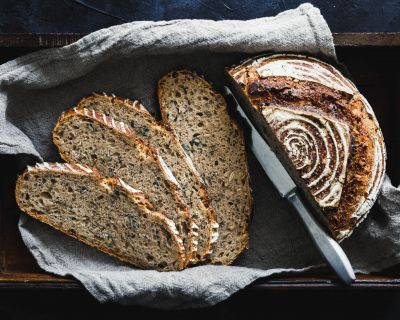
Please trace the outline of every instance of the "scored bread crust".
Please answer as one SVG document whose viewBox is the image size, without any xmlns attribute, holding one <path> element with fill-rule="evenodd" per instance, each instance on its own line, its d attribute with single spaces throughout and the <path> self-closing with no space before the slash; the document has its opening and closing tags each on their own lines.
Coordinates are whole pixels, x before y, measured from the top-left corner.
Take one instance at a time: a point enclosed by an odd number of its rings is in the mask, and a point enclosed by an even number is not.
<svg viewBox="0 0 400 320">
<path fill-rule="evenodd" d="M 134 202 L 152 219 L 162 224 L 173 240 L 175 244 L 180 258 L 178 270 L 182 270 L 186 265 L 185 251 L 182 240 L 180 237 L 173 221 L 164 216 L 162 213 L 155 211 L 153 206 L 142 192 L 131 187 L 124 183 L 122 179 L 118 178 L 103 178 L 98 171 L 94 168 L 79 164 L 59 163 L 49 163 L 46 162 L 37 164 L 33 167 L 28 167 L 17 179 L 15 191 L 16 201 L 20 209 L 37 220 L 48 225 L 57 230 L 86 244 L 123 261 L 141 268 L 146 269 L 146 265 L 141 265 L 137 262 L 115 252 L 106 246 L 94 245 L 79 235 L 75 233 L 56 226 L 41 212 L 24 207 L 19 196 L 24 177 L 30 173 L 42 171 L 56 172 L 67 175 L 70 174 L 86 176 L 90 177 L 93 181 L 98 182 L 99 188 L 110 189 L 117 188 L 128 196 Z M 163 271 L 173 271 L 167 268 Z"/>
<path fill-rule="evenodd" d="M 177 181 L 156 150 L 142 140 L 138 138 L 134 132 L 125 124 L 112 118 L 98 112 L 84 108 L 74 108 L 63 112 L 57 121 L 53 131 L 53 142 L 57 147 L 61 156 L 66 162 L 73 163 L 74 161 L 63 151 L 58 142 L 56 133 L 61 125 L 71 117 L 80 117 L 94 121 L 106 126 L 122 137 L 129 140 L 132 144 L 137 146 L 155 161 L 166 179 L 174 197 L 175 203 L 183 215 L 183 219 L 187 222 L 189 230 L 188 229 L 187 238 L 190 243 L 189 253 L 186 250 L 187 263 L 194 258 L 197 251 L 196 238 L 193 229 L 197 228 L 194 226 L 188 209 L 183 199 L 183 194 Z"/>
<path fill-rule="evenodd" d="M 195 78 L 203 84 L 209 91 L 208 93 L 218 98 L 224 105 L 223 107 L 227 113 L 231 123 L 238 133 L 243 144 L 244 148 L 244 134 L 236 119 L 229 116 L 229 111 L 228 106 L 223 96 L 216 91 L 209 82 L 205 80 L 203 76 L 199 75 L 193 71 L 185 69 L 173 70 L 163 76 L 163 77 L 159 79 L 157 89 L 157 94 L 161 112 L 163 124 L 175 133 L 174 125 L 168 120 L 168 106 L 164 98 L 164 94 L 161 83 L 167 78 L 172 76 L 174 73 L 185 74 Z M 247 198 L 247 202 L 244 207 L 248 209 L 244 214 L 245 216 L 245 223 L 239 240 L 235 243 L 236 247 L 232 256 L 227 258 L 225 257 L 221 259 L 212 253 L 210 259 L 211 263 L 229 265 L 238 257 L 241 252 L 249 247 L 249 227 L 252 211 L 253 213 L 253 200 L 249 178 L 248 171 L 248 164 L 246 152 L 244 152 L 244 161 L 243 165 L 247 174 L 246 192 L 249 196 Z M 217 217 L 222 213 L 216 212 Z M 218 245 L 218 238 L 215 244 Z M 213 253 L 215 253 L 214 249 Z"/>
<path fill-rule="evenodd" d="M 382 134 L 374 112 L 366 99 L 362 96 L 353 83 L 332 66 L 314 58 L 298 55 L 282 54 L 263 56 L 250 59 L 227 70 L 229 80 L 237 90 L 239 100 L 249 111 L 253 119 L 264 131 L 265 137 L 285 160 L 296 181 L 301 187 L 317 212 L 321 213 L 325 222 L 336 239 L 340 241 L 349 236 L 353 231 L 366 217 L 377 197 L 383 182 L 386 163 L 386 151 Z M 275 135 L 271 119 L 277 120 L 271 115 L 274 109 L 298 111 L 307 118 L 307 113 L 312 113 L 315 118 L 338 121 L 348 128 L 351 138 L 351 142 L 342 144 L 344 155 L 349 155 L 347 159 L 345 179 L 342 183 L 343 190 L 337 197 L 337 206 L 330 208 L 322 208 L 299 175 L 290 159 Z M 284 122 L 281 117 L 282 125 L 288 121 Z"/>
<path fill-rule="evenodd" d="M 99 102 L 106 101 L 120 108 L 124 108 L 126 112 L 132 115 L 139 115 L 144 118 L 148 126 L 153 128 L 164 135 L 169 137 L 167 138 L 174 143 L 175 151 L 177 151 L 179 157 L 190 172 L 198 191 L 197 193 L 205 208 L 201 213 L 207 217 L 209 227 L 206 235 L 203 230 L 198 230 L 202 233 L 201 236 L 207 238 L 207 245 L 203 251 L 198 250 L 197 253 L 198 260 L 202 261 L 207 259 L 212 250 L 213 246 L 217 240 L 218 236 L 218 225 L 216 221 L 216 216 L 210 204 L 209 196 L 201 176 L 195 168 L 190 158 L 185 152 L 181 146 L 173 130 L 164 124 L 158 122 L 140 102 L 121 98 L 114 95 L 110 96 L 105 93 L 101 94 L 93 93 L 93 94 L 82 99 L 77 103 L 77 108 L 83 108 L 86 106 L 98 110 L 93 105 Z M 151 136 L 148 144 L 152 145 Z M 130 126 L 130 127 L 134 132 L 136 130 Z M 194 264 L 196 261 L 194 258 L 193 260 Z"/>
</svg>

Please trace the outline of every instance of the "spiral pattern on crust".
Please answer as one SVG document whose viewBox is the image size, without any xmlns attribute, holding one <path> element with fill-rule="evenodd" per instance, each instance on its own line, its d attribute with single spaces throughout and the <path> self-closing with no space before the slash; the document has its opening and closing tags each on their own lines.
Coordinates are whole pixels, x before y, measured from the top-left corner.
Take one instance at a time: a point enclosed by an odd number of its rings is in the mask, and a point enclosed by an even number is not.
<svg viewBox="0 0 400 320">
<path fill-rule="evenodd" d="M 338 207 L 346 175 L 346 170 L 349 153 L 350 139 L 350 131 L 347 124 L 330 118 L 319 115 L 313 115 L 307 112 L 279 107 L 268 106 L 263 109 L 262 114 L 271 127 L 280 143 L 283 145 L 289 158 L 290 159 L 319 205 L 323 208 L 333 208 Z"/>
</svg>

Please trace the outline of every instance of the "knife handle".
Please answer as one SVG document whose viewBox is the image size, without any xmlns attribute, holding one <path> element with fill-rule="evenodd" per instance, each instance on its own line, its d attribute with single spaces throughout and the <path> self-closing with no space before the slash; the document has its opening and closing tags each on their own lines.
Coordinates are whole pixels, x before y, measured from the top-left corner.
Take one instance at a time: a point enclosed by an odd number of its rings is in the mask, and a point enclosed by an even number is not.
<svg viewBox="0 0 400 320">
<path fill-rule="evenodd" d="M 296 192 L 293 192 L 287 196 L 287 198 L 297 211 L 306 226 L 309 233 L 314 243 L 327 262 L 332 268 L 340 279 L 346 284 L 348 285 L 354 282 L 356 278 L 352 267 L 346 255 L 338 243 L 325 232 L 318 224 L 315 219 L 304 205 Z"/>
</svg>

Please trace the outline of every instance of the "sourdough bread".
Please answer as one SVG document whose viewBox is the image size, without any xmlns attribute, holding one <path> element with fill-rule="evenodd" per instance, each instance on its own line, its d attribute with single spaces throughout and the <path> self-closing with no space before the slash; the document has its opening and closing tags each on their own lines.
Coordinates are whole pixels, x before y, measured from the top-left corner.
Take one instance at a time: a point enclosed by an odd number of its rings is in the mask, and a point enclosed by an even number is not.
<svg viewBox="0 0 400 320">
<path fill-rule="evenodd" d="M 211 262 L 218 264 L 230 264 L 248 245 L 249 238 L 248 229 L 249 220 L 252 210 L 252 201 L 243 136 L 236 123 L 231 120 L 228 114 L 226 102 L 222 96 L 214 91 L 210 84 L 193 72 L 184 70 L 169 73 L 160 79 L 158 85 L 158 95 L 163 120 L 174 130 L 183 148 L 191 158 L 193 163 L 205 182 L 212 206 L 216 213 L 219 226 L 219 236 L 211 257 Z"/>
<path fill-rule="evenodd" d="M 176 224 L 179 234 L 183 239 L 188 261 L 196 250 L 195 239 L 192 235 L 192 228 L 191 219 L 180 188 L 174 176 L 156 151 L 147 145 L 125 124 L 92 110 L 76 108 L 63 113 L 60 117 L 53 131 L 53 140 L 64 160 L 71 163 L 80 163 L 97 168 L 104 177 L 120 177 L 129 185 L 144 192 L 157 211 L 162 213 Z"/>
<path fill-rule="evenodd" d="M 250 60 L 228 70 L 229 77 L 238 94 L 243 106 L 247 108 L 253 119 L 263 131 L 264 136 L 276 150 L 313 206 L 320 214 L 336 239 L 341 240 L 350 235 L 354 229 L 366 216 L 377 197 L 383 181 L 386 162 L 385 146 L 379 125 L 371 107 L 351 81 L 347 79 L 335 68 L 314 58 L 294 55 L 274 55 Z"/>
<path fill-rule="evenodd" d="M 198 231 L 197 260 L 203 260 L 207 257 L 211 250 L 212 245 L 216 240 L 218 233 L 215 215 L 210 206 L 207 192 L 201 178 L 192 163 L 191 159 L 187 156 L 173 132 L 169 129 L 156 121 L 147 110 L 146 108 L 137 101 L 132 101 L 112 96 L 94 94 L 81 100 L 78 104 L 76 108 L 90 108 L 111 117 L 116 120 L 121 121 L 128 125 L 137 135 L 141 139 L 155 148 L 168 166 L 177 180 L 182 190 L 194 224 L 198 226 Z"/>
<path fill-rule="evenodd" d="M 162 214 L 155 211 L 142 192 L 129 187 L 120 179 L 102 179 L 100 175 L 92 169 L 83 165 L 54 163 L 42 163 L 29 168 L 18 179 L 16 187 L 16 200 L 20 209 L 32 217 L 57 229 L 68 235 L 117 258 L 141 268 L 149 269 L 156 269 L 162 271 L 183 269 L 185 258 L 183 244 L 173 221 L 167 218 Z"/>
</svg>

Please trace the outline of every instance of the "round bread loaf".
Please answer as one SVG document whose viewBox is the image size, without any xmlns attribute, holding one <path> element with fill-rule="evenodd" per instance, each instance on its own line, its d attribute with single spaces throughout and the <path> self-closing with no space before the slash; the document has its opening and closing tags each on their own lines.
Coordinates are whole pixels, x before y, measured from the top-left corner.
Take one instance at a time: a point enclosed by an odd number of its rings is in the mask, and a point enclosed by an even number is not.
<svg viewBox="0 0 400 320">
<path fill-rule="evenodd" d="M 371 107 L 352 82 L 346 78 L 334 67 L 316 59 L 304 56 L 279 54 L 252 59 L 228 70 L 229 76 L 244 107 L 248 109 L 253 119 L 262 130 L 262 134 L 276 151 L 314 208 L 320 213 L 335 238 L 341 240 L 349 236 L 357 225 L 366 217 L 378 195 L 383 181 L 386 163 L 386 152 L 381 130 Z"/>
</svg>

